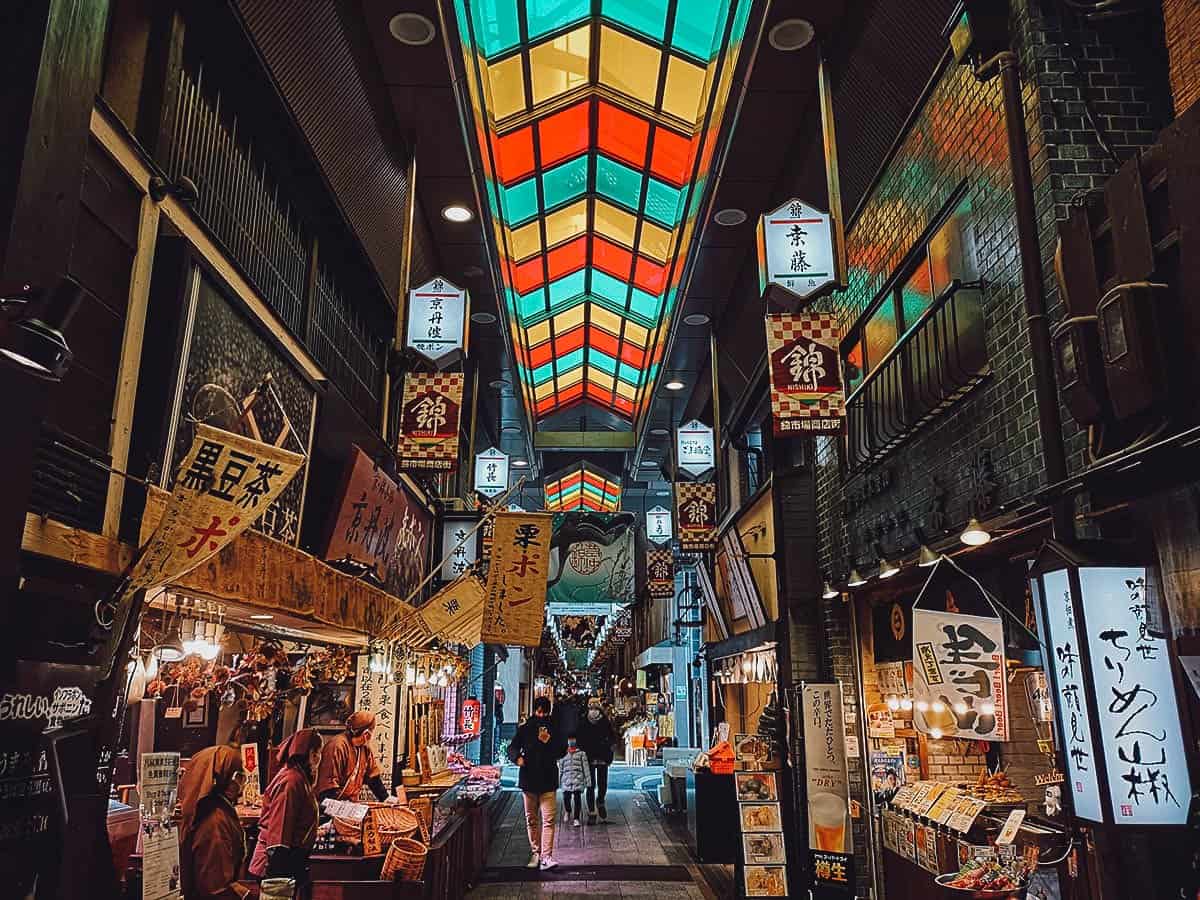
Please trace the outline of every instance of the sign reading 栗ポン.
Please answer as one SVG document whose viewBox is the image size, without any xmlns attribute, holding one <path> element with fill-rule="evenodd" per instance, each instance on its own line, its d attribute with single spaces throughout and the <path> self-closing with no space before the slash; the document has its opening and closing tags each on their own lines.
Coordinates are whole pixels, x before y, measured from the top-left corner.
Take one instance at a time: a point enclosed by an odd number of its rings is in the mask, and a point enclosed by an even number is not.
<svg viewBox="0 0 1200 900">
<path fill-rule="evenodd" d="M 463 373 L 409 373 L 405 378 L 398 443 L 399 466 L 404 469 L 419 470 L 452 471 L 457 467 L 460 417 L 464 378 Z"/>
<path fill-rule="evenodd" d="M 849 810 L 849 790 L 845 749 L 845 728 L 840 684 L 804 684 L 802 688 L 802 716 L 809 827 L 808 841 L 817 881 L 823 884 L 845 887 L 852 885 L 852 831 Z"/>
<path fill-rule="evenodd" d="M 766 294 L 771 286 L 780 288 L 801 301 L 811 299 L 836 283 L 835 248 L 831 215 L 794 198 L 760 217 L 757 232 L 757 239 L 760 292 Z"/>
<path fill-rule="evenodd" d="M 677 432 L 677 464 L 680 469 L 698 478 L 715 467 L 714 433 L 712 428 L 696 420 L 692 420 L 679 428 Z"/>
<path fill-rule="evenodd" d="M 468 293 L 440 276 L 408 292 L 408 323 L 406 345 L 441 369 L 460 358 L 466 345 L 469 302 Z"/>
<path fill-rule="evenodd" d="M 509 475 L 509 457 L 494 446 L 475 456 L 475 477 L 474 484 L 475 490 L 489 497 L 495 497 L 508 489 Z"/>
<path fill-rule="evenodd" d="M 800 312 L 773 314 L 766 316 L 767 340 L 774 434 L 779 437 L 797 433 L 840 433 L 844 428 L 845 406 L 839 352 L 840 331 L 836 316 L 826 313 Z"/>
<path fill-rule="evenodd" d="M 486 592 L 486 599 L 482 638 L 483 642 L 536 647 L 540 644 L 543 629 L 552 532 L 552 513 L 511 513 L 503 512 L 496 515 Z"/>
</svg>

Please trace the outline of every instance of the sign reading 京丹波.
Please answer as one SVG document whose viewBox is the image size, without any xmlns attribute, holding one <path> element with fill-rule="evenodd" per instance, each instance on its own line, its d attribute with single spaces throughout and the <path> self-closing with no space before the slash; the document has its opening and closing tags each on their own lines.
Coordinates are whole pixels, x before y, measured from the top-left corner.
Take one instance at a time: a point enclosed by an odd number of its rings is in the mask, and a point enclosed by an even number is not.
<svg viewBox="0 0 1200 900">
<path fill-rule="evenodd" d="M 698 478 L 715 467 L 714 433 L 712 428 L 696 420 L 692 420 L 679 428 L 676 434 L 677 442 L 677 460 L 678 468 Z"/>
<path fill-rule="evenodd" d="M 419 470 L 451 471 L 457 468 L 459 436 L 459 425 L 464 379 L 463 373 L 423 373 L 411 372 L 406 375 L 402 401 L 398 447 L 399 464 L 402 469 Z"/>
<path fill-rule="evenodd" d="M 772 314 L 766 317 L 767 340 L 774 435 L 781 436 L 798 433 L 816 433 L 835 434 L 843 431 L 845 420 L 845 403 L 839 352 L 841 330 L 835 315 L 827 313 L 799 312 Z"/>
<path fill-rule="evenodd" d="M 356 692 L 355 709 L 374 713 L 376 722 L 371 739 L 370 748 L 380 767 L 382 781 L 387 786 L 391 786 L 394 766 L 397 705 L 396 686 L 391 673 L 386 671 L 372 671 L 370 665 L 370 654 L 359 654 L 356 658 Z"/>
<path fill-rule="evenodd" d="M 461 575 L 478 560 L 479 529 L 476 528 L 477 520 L 473 518 L 448 518 L 443 521 L 441 549 L 442 556 L 441 579 L 449 583 Z"/>
<path fill-rule="evenodd" d="M 675 485 L 677 516 L 681 549 L 685 552 L 710 552 L 715 549 L 717 521 L 716 504 L 716 485 L 711 483 L 680 482 Z"/>
<path fill-rule="evenodd" d="M 431 362 L 440 369 L 462 357 L 467 340 L 469 301 L 468 293 L 440 276 L 408 292 L 408 321 L 406 345 Z"/>
<path fill-rule="evenodd" d="M 650 541 L 660 544 L 668 542 L 672 539 L 673 535 L 671 516 L 671 511 L 659 505 L 657 505 L 646 512 L 646 521 L 647 535 Z"/>
<path fill-rule="evenodd" d="M 802 689 L 802 716 L 809 827 L 808 844 L 813 856 L 813 871 L 820 884 L 848 887 L 853 884 L 851 865 L 853 847 L 849 808 L 849 788 L 846 762 L 841 688 L 839 684 L 803 684 Z"/>
<path fill-rule="evenodd" d="M 509 456 L 495 447 L 491 447 L 476 456 L 474 489 L 488 497 L 494 497 L 508 490 L 509 474 Z"/>
<path fill-rule="evenodd" d="M 647 552 L 647 572 L 649 597 L 656 599 L 672 599 L 674 595 L 674 558 L 671 549 L 650 548 Z"/>
<path fill-rule="evenodd" d="M 836 281 L 834 232 L 830 215 L 798 199 L 792 199 L 760 217 L 757 230 L 757 240 L 760 293 L 765 295 L 771 287 L 780 288 L 799 301 L 809 300 L 835 285 Z"/>
<path fill-rule="evenodd" d="M 913 669 L 914 727 L 933 738 L 953 738 L 1001 742 L 1008 740 L 1007 691 L 1007 671 L 1005 662 L 1003 625 L 998 617 L 966 615 L 916 607 L 913 611 Z"/>
<path fill-rule="evenodd" d="M 553 515 L 549 513 L 502 513 L 496 514 L 487 584 L 482 638 L 483 642 L 535 647 L 540 644 L 543 632 Z"/>
</svg>

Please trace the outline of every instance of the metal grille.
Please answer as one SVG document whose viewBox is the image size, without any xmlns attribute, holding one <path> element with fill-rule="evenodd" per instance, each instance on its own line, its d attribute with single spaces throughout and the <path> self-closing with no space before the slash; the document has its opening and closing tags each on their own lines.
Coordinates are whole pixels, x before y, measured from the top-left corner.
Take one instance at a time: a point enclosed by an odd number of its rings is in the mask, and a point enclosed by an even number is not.
<svg viewBox="0 0 1200 900">
<path fill-rule="evenodd" d="M 102 532 L 111 459 L 108 454 L 48 424 L 43 426 L 36 451 L 31 494 L 28 506 L 29 510 L 71 526 L 95 533 Z"/>
<path fill-rule="evenodd" d="M 321 267 L 318 277 L 316 294 L 313 299 L 312 330 L 309 342 L 314 355 L 330 379 L 341 388 L 356 409 L 372 422 L 378 419 L 379 404 L 386 342 L 359 311 L 348 303 L 327 271 Z"/>
<path fill-rule="evenodd" d="M 193 208 L 287 326 L 298 336 L 304 333 L 304 296 L 310 244 L 290 204 L 280 194 L 278 181 L 272 178 L 265 160 L 253 157 L 253 146 L 244 133 L 239 137 L 239 118 L 228 106 L 222 111 L 222 94 L 215 90 L 210 98 L 203 91 L 203 65 L 193 74 L 182 70 L 171 138 L 166 155 L 168 172 L 173 180 L 185 175 L 196 183 L 200 195 Z"/>
</svg>

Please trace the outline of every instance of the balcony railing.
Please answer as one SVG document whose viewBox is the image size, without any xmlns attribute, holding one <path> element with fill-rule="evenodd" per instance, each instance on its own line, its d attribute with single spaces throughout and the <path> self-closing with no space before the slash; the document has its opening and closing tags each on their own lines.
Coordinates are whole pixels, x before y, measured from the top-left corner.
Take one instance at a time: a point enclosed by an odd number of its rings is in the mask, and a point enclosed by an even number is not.
<svg viewBox="0 0 1200 900">
<path fill-rule="evenodd" d="M 957 280 L 951 283 L 854 391 L 847 402 L 849 468 L 860 469 L 883 457 L 926 423 L 966 395 L 989 374 L 982 305 L 978 283 L 964 284 Z"/>
</svg>

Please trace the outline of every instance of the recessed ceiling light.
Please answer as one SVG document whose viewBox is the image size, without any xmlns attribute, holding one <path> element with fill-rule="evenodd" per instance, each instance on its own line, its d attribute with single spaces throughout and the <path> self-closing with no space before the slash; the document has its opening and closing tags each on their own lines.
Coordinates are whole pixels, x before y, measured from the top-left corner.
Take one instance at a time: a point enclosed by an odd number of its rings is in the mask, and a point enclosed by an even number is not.
<svg viewBox="0 0 1200 900">
<path fill-rule="evenodd" d="M 669 434 L 668 430 L 664 428 L 658 427 L 650 430 L 650 435 L 655 436 L 665 436 Z"/>
<path fill-rule="evenodd" d="M 812 23 L 807 20 L 799 18 L 789 18 L 778 23 L 769 30 L 768 41 L 773 48 L 782 51 L 793 51 L 803 48 L 813 41 L 815 33 Z"/>
<path fill-rule="evenodd" d="M 262 621 L 267 621 L 271 620 L 275 617 L 270 614 L 252 614 L 249 618 L 253 620 Z"/>
<path fill-rule="evenodd" d="M 392 17 L 389 22 L 389 31 L 396 40 L 406 45 L 413 46 L 423 46 L 431 43 L 436 35 L 436 30 L 432 21 L 425 16 L 412 12 L 403 12 Z"/>
<path fill-rule="evenodd" d="M 464 277 L 473 278 L 483 276 L 484 271 L 481 267 L 472 265 L 464 268 L 463 273 Z"/>
<path fill-rule="evenodd" d="M 489 382 L 489 386 L 494 389 L 500 390 L 508 386 L 508 382 L 502 379 L 496 379 Z"/>
<path fill-rule="evenodd" d="M 713 218 L 714 222 L 725 227 L 733 227 L 743 224 L 747 219 L 747 215 L 745 211 L 737 208 L 728 208 L 717 211 Z"/>
<path fill-rule="evenodd" d="M 507 424 L 502 427 L 501 431 L 508 433 L 519 433 L 521 430 L 520 426 L 515 424 Z"/>
<path fill-rule="evenodd" d="M 692 326 L 699 326 L 708 324 L 710 322 L 710 318 L 707 314 L 699 313 L 693 313 L 684 317 L 683 321 L 685 325 Z"/>
<path fill-rule="evenodd" d="M 452 204 L 442 209 L 442 214 L 443 218 L 451 222 L 458 223 L 464 223 L 470 221 L 474 218 L 474 213 L 468 208 L 459 204 Z"/>
<path fill-rule="evenodd" d="M 685 386 L 683 382 L 676 380 L 672 380 L 667 382 L 664 386 L 667 390 L 676 391 L 682 390 Z"/>
<path fill-rule="evenodd" d="M 527 460 L 523 459 L 513 459 L 510 464 L 513 468 L 527 468 L 529 464 Z"/>
<path fill-rule="evenodd" d="M 472 322 L 479 324 L 488 325 L 493 324 L 497 321 L 497 317 L 493 314 L 489 312 L 477 312 L 470 315 L 470 317 Z"/>
</svg>

